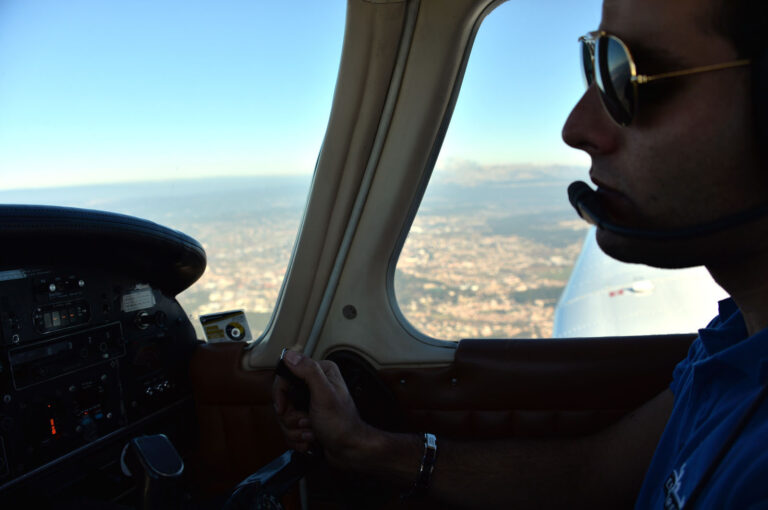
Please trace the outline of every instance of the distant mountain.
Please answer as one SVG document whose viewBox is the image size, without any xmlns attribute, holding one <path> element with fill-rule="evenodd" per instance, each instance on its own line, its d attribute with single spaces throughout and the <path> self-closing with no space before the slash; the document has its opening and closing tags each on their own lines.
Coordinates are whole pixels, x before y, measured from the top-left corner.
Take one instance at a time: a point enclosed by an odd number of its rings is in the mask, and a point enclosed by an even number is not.
<svg viewBox="0 0 768 510">
<path fill-rule="evenodd" d="M 471 162 L 454 160 L 434 171 L 419 210 L 423 215 L 476 214 L 509 215 L 555 213 L 567 214 L 566 218 L 572 217 L 572 210 L 567 197 L 567 187 L 572 181 L 586 179 L 589 171 L 585 168 L 564 166 L 540 166 L 524 164 L 492 165 L 481 165 Z"/>
<path fill-rule="evenodd" d="M 249 177 L 230 177 L 122 183 L 51 188 L 25 189 L 0 191 L 0 203 L 52 205 L 104 210 L 137 216 L 166 224 L 175 223 L 180 219 L 200 221 L 241 217 L 256 218 L 285 213 L 300 215 L 306 202 L 311 176 L 272 177 L 266 176 Z"/>
<path fill-rule="evenodd" d="M 272 177 L 268 176 L 252 176 L 159 181 L 0 191 L 0 203 L 57 205 L 105 210 L 146 218 L 163 224 L 184 226 L 192 222 L 228 220 L 264 220 L 286 215 L 299 219 L 305 205 L 311 180 L 311 176 Z M 549 221 L 559 221 L 573 217 L 567 198 L 567 185 L 574 180 L 587 178 L 587 169 L 568 166 L 544 166 L 525 164 L 481 165 L 470 161 L 453 159 L 434 171 L 420 209 L 422 215 L 489 214 L 493 216 L 550 214 Z"/>
<path fill-rule="evenodd" d="M 433 172 L 433 184 L 455 184 L 468 187 L 475 187 L 492 184 L 520 184 L 570 182 L 577 180 L 586 180 L 588 176 L 588 169 L 583 167 L 554 165 L 512 164 L 490 165 L 482 165 L 472 161 L 456 159 L 450 159 Z"/>
</svg>

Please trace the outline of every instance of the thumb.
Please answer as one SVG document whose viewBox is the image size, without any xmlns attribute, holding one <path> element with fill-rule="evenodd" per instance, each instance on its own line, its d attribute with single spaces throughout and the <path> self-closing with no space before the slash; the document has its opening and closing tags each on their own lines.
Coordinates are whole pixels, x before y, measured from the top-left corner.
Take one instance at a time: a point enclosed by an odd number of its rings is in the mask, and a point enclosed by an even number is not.
<svg viewBox="0 0 768 510">
<path fill-rule="evenodd" d="M 328 391 L 330 384 L 325 374 L 319 364 L 312 359 L 302 354 L 295 351 L 286 351 L 284 358 L 286 366 L 292 373 L 306 382 L 311 394 L 316 394 L 320 392 Z"/>
<path fill-rule="evenodd" d="M 320 366 L 330 384 L 338 390 L 345 392 L 348 392 L 346 383 L 339 369 L 337 364 L 329 360 L 322 360 L 318 362 Z"/>
</svg>

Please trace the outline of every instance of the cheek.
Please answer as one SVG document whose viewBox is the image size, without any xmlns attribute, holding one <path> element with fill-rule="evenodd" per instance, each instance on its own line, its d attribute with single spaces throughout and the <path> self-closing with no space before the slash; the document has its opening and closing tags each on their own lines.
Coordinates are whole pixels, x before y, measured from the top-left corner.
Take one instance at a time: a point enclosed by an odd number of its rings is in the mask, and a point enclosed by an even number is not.
<svg viewBox="0 0 768 510">
<path fill-rule="evenodd" d="M 664 222 L 669 221 L 670 214 L 678 217 L 689 209 L 688 204 L 697 197 L 700 192 L 698 185 L 704 156 L 690 137 L 683 136 L 680 131 L 655 129 L 637 133 L 637 137 L 628 137 L 626 141 L 628 160 L 626 164 L 626 187 L 640 211 L 650 219 L 664 217 Z"/>
<path fill-rule="evenodd" d="M 768 176 L 759 156 L 750 101 L 740 95 L 729 98 L 724 98 L 719 105 L 712 105 L 720 122 L 713 121 L 711 115 L 707 117 L 703 115 L 699 123 L 701 152 L 703 157 L 698 158 L 698 162 L 709 170 L 703 183 L 709 186 L 708 200 L 727 209 L 737 210 L 764 201 L 768 190 Z"/>
<path fill-rule="evenodd" d="M 753 140 L 750 104 L 744 97 L 732 96 L 713 101 L 713 95 L 697 97 L 690 94 L 684 102 L 677 101 L 675 107 L 665 108 L 663 119 L 659 118 L 652 123 L 639 124 L 630 131 L 626 139 L 628 160 L 627 189 L 631 189 L 639 207 L 650 218 L 666 217 L 664 221 L 680 225 L 712 219 L 765 199 L 768 177 L 757 162 L 755 145 Z M 690 106 L 683 111 L 684 104 Z"/>
</svg>

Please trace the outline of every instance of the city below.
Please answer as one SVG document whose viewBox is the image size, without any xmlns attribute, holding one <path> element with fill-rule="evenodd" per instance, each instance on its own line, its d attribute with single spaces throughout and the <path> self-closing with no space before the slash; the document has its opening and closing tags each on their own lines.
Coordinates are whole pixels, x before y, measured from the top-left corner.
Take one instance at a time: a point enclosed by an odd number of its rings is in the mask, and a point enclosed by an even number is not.
<svg viewBox="0 0 768 510">
<path fill-rule="evenodd" d="M 566 198 L 567 183 L 584 176 L 586 170 L 567 167 L 497 166 L 455 166 L 447 171 L 436 170 L 396 265 L 394 288 L 399 308 L 409 324 L 429 337 L 453 341 L 465 338 L 546 338 L 551 336 L 555 307 L 581 249 L 587 226 L 576 217 Z M 202 242 L 208 256 L 208 267 L 201 279 L 177 297 L 202 335 L 198 317 L 203 314 L 244 309 L 255 337 L 264 330 L 272 314 L 295 241 L 309 186 L 309 177 L 247 177 L 95 186 L 42 190 L 0 191 L 0 201 L 7 203 L 45 203 L 108 210 L 145 218 L 181 231 Z"/>
</svg>

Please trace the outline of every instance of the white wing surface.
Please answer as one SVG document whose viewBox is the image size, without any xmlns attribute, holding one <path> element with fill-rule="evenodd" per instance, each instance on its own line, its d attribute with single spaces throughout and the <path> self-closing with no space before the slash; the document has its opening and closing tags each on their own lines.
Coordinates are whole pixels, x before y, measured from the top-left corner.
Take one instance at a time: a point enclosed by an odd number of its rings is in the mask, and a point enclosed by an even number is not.
<svg viewBox="0 0 768 510">
<path fill-rule="evenodd" d="M 727 297 L 726 292 L 716 284 L 704 267 L 670 270 L 620 262 L 604 254 L 597 244 L 594 226 L 588 233 L 581 253 L 555 311 L 553 337 L 585 337 L 685 333 L 694 332 L 707 325 L 717 313 L 717 302 Z"/>
</svg>

